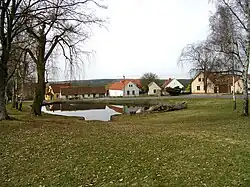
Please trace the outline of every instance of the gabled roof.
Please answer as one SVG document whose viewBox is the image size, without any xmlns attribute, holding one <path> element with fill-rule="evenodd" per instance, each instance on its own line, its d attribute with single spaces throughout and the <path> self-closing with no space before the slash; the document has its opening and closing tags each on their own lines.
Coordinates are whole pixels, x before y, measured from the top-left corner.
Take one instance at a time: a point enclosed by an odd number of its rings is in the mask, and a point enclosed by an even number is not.
<svg viewBox="0 0 250 187">
<path fill-rule="evenodd" d="M 163 83 L 162 88 L 168 87 L 166 86 L 174 79 L 169 78 L 168 80 L 165 80 L 164 85 Z"/>
<path fill-rule="evenodd" d="M 109 85 L 108 89 L 111 90 L 123 90 L 125 86 L 131 82 L 135 84 L 139 89 L 140 85 L 140 81 L 138 80 L 123 80 L 121 81 L 112 83 L 114 84 Z"/>
<path fill-rule="evenodd" d="M 161 88 L 156 82 L 152 82 L 147 86 L 149 87 L 153 85 L 154 84 L 155 84 L 160 88 Z"/>
<path fill-rule="evenodd" d="M 233 75 L 231 74 L 224 74 L 216 72 L 208 72 L 208 78 L 212 83 L 217 85 L 228 84 L 232 84 L 233 80 Z M 235 81 L 240 79 L 241 78 L 237 75 L 235 75 Z M 199 72 L 201 73 L 198 73 L 192 81 L 193 81 L 203 72 Z"/>
<path fill-rule="evenodd" d="M 63 84 L 49 84 L 49 87 L 50 85 L 54 93 L 60 93 L 61 89 L 64 88 L 70 88 L 71 86 L 71 84 L 70 83 L 67 83 Z"/>
<path fill-rule="evenodd" d="M 188 85 L 189 84 L 190 84 L 192 80 L 193 79 L 177 79 L 177 81 L 179 81 L 184 87 L 185 89 Z"/>
</svg>

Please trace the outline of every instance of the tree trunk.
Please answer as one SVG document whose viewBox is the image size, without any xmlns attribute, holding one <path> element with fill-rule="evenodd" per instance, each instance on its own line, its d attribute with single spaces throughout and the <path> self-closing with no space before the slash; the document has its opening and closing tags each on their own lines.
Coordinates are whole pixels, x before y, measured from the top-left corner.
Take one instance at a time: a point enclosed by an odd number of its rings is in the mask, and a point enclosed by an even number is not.
<svg viewBox="0 0 250 187">
<path fill-rule="evenodd" d="M 243 114 L 244 116 L 248 116 L 249 114 L 249 107 L 248 90 L 248 74 L 250 59 L 250 31 L 248 31 L 247 42 L 247 60 L 244 65 L 243 76 Z M 247 4 L 248 16 L 248 21 L 247 28 L 250 29 L 250 19 L 249 4 Z"/>
<path fill-rule="evenodd" d="M 1 59 L 0 70 L 0 120 L 9 119 L 9 117 L 7 113 L 6 106 L 5 96 L 5 92 L 7 84 L 7 74 L 8 76 L 6 66 L 7 63 L 2 59 Z"/>
<path fill-rule="evenodd" d="M 45 90 L 45 71 L 44 62 L 39 62 L 37 65 L 37 71 L 38 81 L 35 87 L 35 94 L 32 107 L 32 111 L 31 111 L 33 115 L 41 115 L 41 106 L 43 102 L 44 98 Z M 41 63 L 43 64 L 38 64 Z"/>
<path fill-rule="evenodd" d="M 12 108 L 15 108 L 16 106 L 16 98 L 17 100 L 16 93 L 17 95 L 16 90 L 16 78 L 15 77 L 11 78 L 13 79 L 12 95 Z"/>
<path fill-rule="evenodd" d="M 207 92 L 207 78 L 208 80 L 207 76 L 207 73 L 208 72 L 204 71 L 204 90 L 206 94 Z"/>
<path fill-rule="evenodd" d="M 248 74 L 247 72 L 249 71 L 244 71 L 243 80 L 243 114 L 244 116 L 248 116 L 249 114 L 248 105 L 249 101 L 248 98 Z"/>
<path fill-rule="evenodd" d="M 41 106 L 43 102 L 45 93 L 45 62 L 46 64 L 45 55 L 45 50 L 46 38 L 44 34 L 44 30 L 42 30 L 39 39 L 39 43 L 38 50 L 39 50 L 36 62 L 37 70 L 37 79 L 38 77 L 37 83 L 35 87 L 35 94 L 31 113 L 34 115 L 41 115 Z"/>
</svg>

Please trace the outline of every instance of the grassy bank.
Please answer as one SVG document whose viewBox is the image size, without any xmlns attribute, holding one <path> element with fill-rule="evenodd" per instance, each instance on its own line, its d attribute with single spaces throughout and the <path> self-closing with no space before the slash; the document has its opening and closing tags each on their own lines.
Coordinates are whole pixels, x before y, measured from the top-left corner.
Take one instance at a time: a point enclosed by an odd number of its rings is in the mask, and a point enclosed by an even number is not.
<svg viewBox="0 0 250 187">
<path fill-rule="evenodd" d="M 162 98 L 162 100 L 159 96 L 159 99 L 155 98 L 150 99 L 136 98 L 127 98 L 129 99 L 123 98 L 113 98 L 95 99 L 91 99 L 73 100 L 62 100 L 50 101 L 46 101 L 48 102 L 43 104 L 46 106 L 46 105 L 55 104 L 100 104 L 123 105 L 155 105 L 159 103 L 163 103 L 167 101 Z M 170 101 L 174 101 L 173 99 Z"/>
<path fill-rule="evenodd" d="M 196 100 L 188 100 L 189 109 L 180 111 L 167 113 L 151 114 L 147 116 L 121 116 L 110 122 L 81 121 L 76 118 L 70 118 L 46 115 L 35 118 L 29 116 L 27 106 L 24 112 L 11 111 L 12 115 L 19 120 L 0 122 L 0 186 L 121 186 L 231 186 L 250 186 L 250 118 L 241 117 L 239 112 L 232 112 L 232 101 L 225 99 L 198 99 Z"/>
</svg>

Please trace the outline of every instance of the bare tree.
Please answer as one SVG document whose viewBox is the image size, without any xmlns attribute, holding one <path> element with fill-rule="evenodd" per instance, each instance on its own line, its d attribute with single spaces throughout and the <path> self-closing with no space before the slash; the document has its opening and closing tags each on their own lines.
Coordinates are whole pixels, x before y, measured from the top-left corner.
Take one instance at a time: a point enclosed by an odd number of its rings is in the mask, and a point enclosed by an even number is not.
<svg viewBox="0 0 250 187">
<path fill-rule="evenodd" d="M 27 15 L 30 21 L 26 23 L 27 33 L 29 34 L 31 43 L 30 48 L 27 50 L 30 56 L 36 65 L 37 69 L 37 83 L 35 91 L 35 95 L 32 108 L 32 114 L 37 115 L 41 115 L 41 106 L 44 99 L 45 89 L 45 77 L 46 65 L 56 48 L 60 48 L 63 55 L 67 62 L 73 65 L 76 62 L 80 60 L 81 52 L 77 46 L 89 38 L 89 27 L 94 24 L 101 24 L 103 21 L 95 16 L 96 15 L 86 9 L 91 5 L 103 8 L 97 1 L 89 0 L 82 1 L 78 0 L 70 1 L 72 0 L 52 0 L 54 1 L 44 0 L 45 1 L 38 2 Z"/>
<path fill-rule="evenodd" d="M 146 73 L 145 72 L 142 76 L 140 80 L 141 80 L 141 84 L 142 86 L 143 92 L 147 93 L 148 91 L 148 86 L 151 82 L 155 82 L 155 83 L 159 84 L 159 78 L 157 74 L 150 72 Z"/>
<path fill-rule="evenodd" d="M 217 26 L 217 33 L 212 33 L 216 36 L 215 41 L 221 45 L 220 51 L 224 53 L 227 57 L 231 59 L 231 63 L 232 63 L 238 67 L 235 70 L 235 66 L 230 66 L 233 67 L 233 72 L 239 72 L 242 78 L 243 82 L 243 115 L 247 116 L 249 115 L 248 104 L 249 103 L 248 98 L 248 75 L 250 55 L 250 13 L 249 0 L 219 0 L 215 1 L 217 5 L 217 12 L 220 18 L 216 20 L 219 22 L 213 22 L 215 27 L 213 28 L 215 31 Z"/>
<path fill-rule="evenodd" d="M 26 11 L 26 9 L 20 9 L 24 2 L 23 0 L 0 0 L 0 120 L 7 119 L 9 118 L 8 114 L 7 114 L 5 98 L 5 92 L 8 80 L 9 80 L 12 75 L 8 73 L 9 62 L 12 50 L 12 48 L 13 42 L 17 35 L 21 33 L 23 31 L 22 28 L 25 18 L 22 13 Z"/>
<path fill-rule="evenodd" d="M 228 8 L 224 6 L 219 5 L 216 10 L 216 11 L 210 18 L 210 28 L 211 32 L 209 37 L 213 46 L 213 50 L 220 54 L 221 61 L 221 65 L 223 72 L 225 72 L 229 74 L 232 74 L 233 78 L 233 103 L 234 101 L 233 109 L 236 110 L 235 84 L 235 76 L 239 74 L 242 74 L 242 67 L 240 62 L 242 58 L 239 52 L 240 47 L 239 46 L 237 40 L 241 37 L 237 34 L 237 30 L 234 26 L 234 21 L 233 16 Z"/>
<path fill-rule="evenodd" d="M 195 75 L 202 72 L 204 75 L 204 87 L 205 93 L 207 93 L 208 81 L 208 76 L 210 72 L 215 71 L 219 68 L 218 63 L 219 58 L 218 57 L 211 48 L 210 44 L 208 41 L 204 41 L 194 44 L 190 44 L 188 45 L 183 49 L 178 61 L 178 65 L 184 66 L 185 65 L 191 66 L 190 73 L 191 74 L 195 74 Z"/>
</svg>

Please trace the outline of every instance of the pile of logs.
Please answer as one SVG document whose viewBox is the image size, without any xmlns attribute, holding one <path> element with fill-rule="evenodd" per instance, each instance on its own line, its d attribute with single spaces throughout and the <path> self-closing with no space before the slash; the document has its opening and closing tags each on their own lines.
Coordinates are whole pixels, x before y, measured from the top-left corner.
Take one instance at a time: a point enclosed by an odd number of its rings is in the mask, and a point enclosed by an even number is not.
<svg viewBox="0 0 250 187">
<path fill-rule="evenodd" d="M 148 108 L 149 107 L 142 107 L 140 108 L 136 111 L 134 112 L 129 113 L 131 114 L 137 114 L 146 113 L 163 112 L 167 112 L 172 111 L 186 109 L 187 107 L 187 103 L 185 102 L 181 102 L 183 103 L 169 104 L 165 104 L 167 103 L 155 105 Z"/>
</svg>

